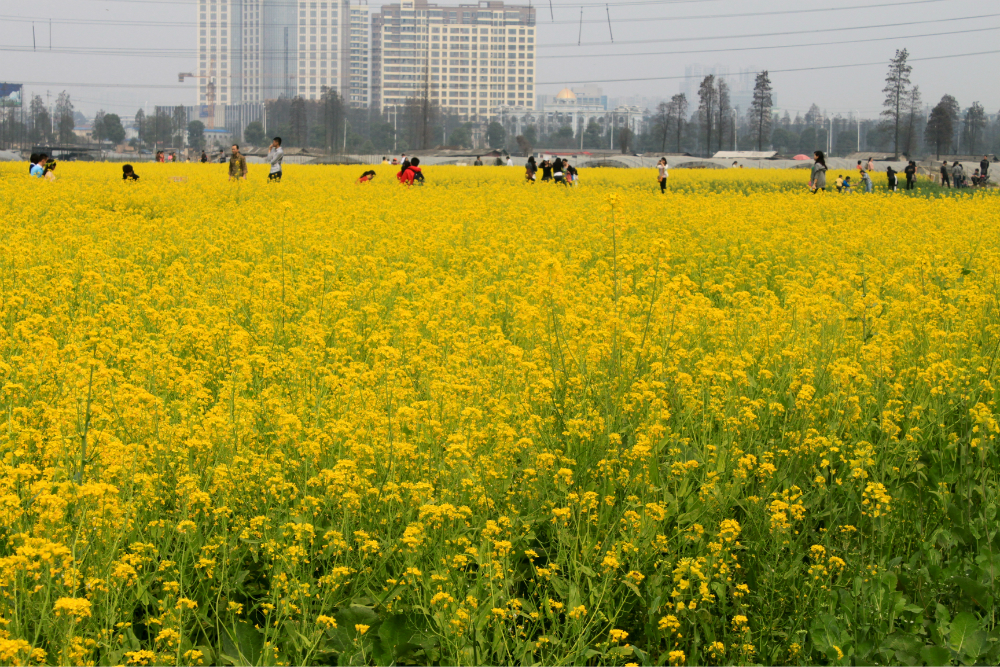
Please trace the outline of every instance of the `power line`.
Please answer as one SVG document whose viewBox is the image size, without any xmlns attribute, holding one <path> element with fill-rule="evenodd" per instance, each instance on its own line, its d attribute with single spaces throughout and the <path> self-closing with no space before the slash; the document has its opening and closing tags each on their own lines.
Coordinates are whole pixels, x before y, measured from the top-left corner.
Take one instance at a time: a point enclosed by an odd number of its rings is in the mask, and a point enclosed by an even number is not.
<svg viewBox="0 0 1000 667">
<path fill-rule="evenodd" d="M 594 43 L 600 45 L 689 42 L 727 40 L 865 30 L 981 19 L 999 17 L 1000 12 L 982 15 L 897 23 L 764 33 L 737 34 L 640 40 Z M 163 58 L 191 58 L 200 53 L 195 49 L 176 49 L 128 47 L 55 47 L 45 52 L 66 54 Z M 707 51 L 744 51 L 886 41 L 933 36 L 979 32 L 996 28 L 983 28 L 909 36 L 874 38 L 816 43 L 787 45 L 783 44 L 748 47 L 731 47 L 715 48 Z M 707 52 L 704 50 L 680 50 L 675 51 L 640 53 L 569 54 L 545 56 L 539 55 L 539 59 L 577 58 L 584 57 L 620 57 L 654 55 L 681 55 Z M 0 45 L 0 52 L 34 52 L 33 47 L 16 45 Z M 260 50 L 261 54 L 284 53 L 279 50 Z M 539 48 L 553 48 L 558 45 L 539 45 Z M 574 44 L 563 44 L 563 48 L 577 46 Z"/>
<path fill-rule="evenodd" d="M 659 16 L 610 19 L 611 23 L 647 23 L 651 21 L 680 21 L 711 20 L 729 18 L 747 18 L 757 16 L 782 16 L 792 14 L 813 14 L 818 13 L 876 9 L 882 7 L 892 8 L 888 4 L 874 7 L 870 5 L 851 5 L 844 7 L 821 7 L 810 9 L 793 9 L 758 12 L 743 12 L 732 14 L 701 14 L 693 16 Z M 198 27 L 198 21 L 121 21 L 112 19 L 106 21 L 91 19 L 50 19 L 46 17 L 28 17 L 0 15 L 5 20 L 25 23 L 50 20 L 54 23 L 68 25 L 112 25 L 178 28 L 184 27 L 191 28 Z M 580 20 L 536 22 L 536 25 L 558 25 L 588 23 L 607 23 L 609 18 Z M 950 2 L 954 0 L 915 0 L 906 4 L 910 6 L 944 2 Z M 663 0 L 652 0 L 652 2 L 635 4 L 664 4 Z M 571 8 L 590 6 L 587 2 Z M 723 0 L 699 0 L 704 1 L 719 2 Z M 675 4 L 675 0 L 665 4 Z M 101 0 L 109 3 L 114 0 Z M 596 5 L 606 3 L 592 3 Z"/>
<path fill-rule="evenodd" d="M 633 18 L 611 19 L 616 23 L 662 21 L 713 20 L 727 18 L 745 18 L 749 17 L 787 15 L 861 10 L 870 11 L 874 8 L 870 5 L 854 5 L 852 6 L 841 6 L 807 9 L 766 11 L 760 12 L 748 12 L 724 14 L 715 14 L 684 16 L 670 16 Z M 915 0 L 906 3 L 908 6 L 951 1 L 953 0 Z M 576 20 L 539 22 L 539 25 L 577 24 Z M 582 23 L 605 23 L 605 20 L 597 19 L 583 20 Z M 891 4 L 883 7 L 892 8 Z"/>
<path fill-rule="evenodd" d="M 677 80 L 691 78 L 697 78 L 701 75 L 678 75 L 676 76 L 650 77 L 640 77 L 616 79 L 593 79 L 585 80 L 537 82 L 536 85 L 561 85 L 599 83 L 614 83 L 644 81 L 654 81 Z M 851 68 L 871 66 L 886 66 L 886 61 L 796 68 L 776 69 L 768 69 L 769 74 Z M 995 54 L 1000 53 L 1000 49 L 986 51 L 909 59 L 909 62 L 916 62 Z M 748 72 L 755 75 L 760 72 Z"/>
<path fill-rule="evenodd" d="M 1000 30 L 1000 26 L 994 27 L 970 29 L 945 32 L 928 33 L 924 34 L 822 42 L 814 42 L 799 44 L 783 44 L 747 47 L 714 47 L 710 49 L 683 50 L 651 52 L 629 53 L 571 54 L 541 56 L 537 58 L 548 60 L 570 58 L 576 59 L 585 58 L 632 57 L 659 55 L 682 55 L 706 53 L 765 50 L 864 43 L 912 39 L 929 37 L 973 33 Z"/>
<path fill-rule="evenodd" d="M 887 28 L 968 20 L 998 17 L 1000 13 L 992 13 L 981 15 L 885 24 L 845 27 L 787 31 L 766 33 L 742 34 L 713 36 L 670 38 L 643 40 L 619 41 L 614 44 L 637 44 L 703 41 L 727 39 L 736 39 L 811 34 Z M 538 48 L 560 48 L 577 47 L 575 43 L 563 43 L 559 44 L 539 44 Z M 583 46 L 595 46 L 612 45 L 612 42 L 592 42 L 583 44 Z"/>
</svg>

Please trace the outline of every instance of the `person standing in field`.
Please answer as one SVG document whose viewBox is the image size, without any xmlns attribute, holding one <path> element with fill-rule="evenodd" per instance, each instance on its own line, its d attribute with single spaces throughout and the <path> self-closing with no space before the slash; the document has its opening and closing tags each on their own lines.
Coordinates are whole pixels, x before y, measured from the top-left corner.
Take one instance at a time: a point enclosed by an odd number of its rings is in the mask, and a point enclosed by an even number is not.
<svg viewBox="0 0 1000 667">
<path fill-rule="evenodd" d="M 990 164 L 989 160 L 987 155 L 984 155 L 980 163 L 980 172 L 982 180 L 985 181 L 987 177 Z"/>
<path fill-rule="evenodd" d="M 541 162 L 540 168 L 541 167 L 543 173 L 542 180 L 543 182 L 552 180 L 552 163 L 546 159 Z"/>
<path fill-rule="evenodd" d="M 964 187 L 964 169 L 961 163 L 957 161 L 955 161 L 952 166 L 952 180 L 954 188 L 960 188 Z"/>
<path fill-rule="evenodd" d="M 525 166 L 525 178 L 527 182 L 534 184 L 538 168 L 536 164 L 534 156 L 529 156 Z"/>
<path fill-rule="evenodd" d="M 951 187 L 951 171 L 948 165 L 947 161 L 943 161 L 940 167 L 941 183 L 942 187 Z"/>
<path fill-rule="evenodd" d="M 475 162 L 474 160 L 473 166 L 483 166 L 483 162 L 482 161 L 481 156 L 477 156 Z"/>
<path fill-rule="evenodd" d="M 910 190 L 914 189 L 916 177 L 916 164 L 914 161 L 910 161 L 904 169 L 904 173 L 906 178 L 906 190 Z"/>
<path fill-rule="evenodd" d="M 891 166 L 887 166 L 887 187 L 890 192 L 895 192 L 897 189 L 897 180 L 896 173 Z"/>
<path fill-rule="evenodd" d="M 238 145 L 233 144 L 231 150 L 231 155 L 229 163 L 229 175 L 230 181 L 243 179 L 244 181 L 247 176 L 247 165 L 245 157 L 240 153 Z"/>
<path fill-rule="evenodd" d="M 204 164 L 208 162 L 208 158 L 206 152 L 203 150 L 201 154 L 200 162 Z"/>
<path fill-rule="evenodd" d="M 869 159 L 867 165 L 867 170 L 868 172 L 872 172 L 874 170 L 873 157 L 869 157 Z"/>
<path fill-rule="evenodd" d="M 508 167 L 513 167 L 514 165 L 513 161 L 511 156 L 508 155 L 507 159 L 507 163 L 506 163 Z"/>
<path fill-rule="evenodd" d="M 658 172 L 658 180 L 660 187 L 661 193 L 665 193 L 666 184 L 668 176 L 668 165 L 666 157 L 662 157 L 658 162 L 657 166 Z"/>
<path fill-rule="evenodd" d="M 274 137 L 268 152 L 267 160 L 270 165 L 270 172 L 268 177 L 268 181 L 273 181 L 280 182 L 282 178 L 282 164 L 284 153 L 281 146 L 282 142 L 281 137 Z"/>
<path fill-rule="evenodd" d="M 821 190 L 825 192 L 826 182 L 826 174 L 827 168 L 824 152 L 818 150 L 814 152 L 814 164 L 811 171 L 811 178 L 810 185 L 814 194 Z"/>
</svg>

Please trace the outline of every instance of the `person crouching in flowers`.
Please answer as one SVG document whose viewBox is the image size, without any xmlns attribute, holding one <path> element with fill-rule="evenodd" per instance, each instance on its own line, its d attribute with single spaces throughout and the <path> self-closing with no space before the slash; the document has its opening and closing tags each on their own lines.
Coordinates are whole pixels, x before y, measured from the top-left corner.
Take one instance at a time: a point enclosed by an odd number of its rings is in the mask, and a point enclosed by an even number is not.
<svg viewBox="0 0 1000 667">
<path fill-rule="evenodd" d="M 376 176 L 376 172 L 373 170 L 367 170 L 361 175 L 357 181 L 357 184 L 363 184 L 368 182 L 372 180 Z"/>
<path fill-rule="evenodd" d="M 413 159 L 404 161 L 401 170 L 397 175 L 397 179 L 403 184 L 411 187 L 416 179 L 419 184 L 423 184 L 423 175 L 419 167 L 420 161 L 418 157 Z"/>
<path fill-rule="evenodd" d="M 823 151 L 816 150 L 814 154 L 815 161 L 811 171 L 811 175 L 810 188 L 814 194 L 821 190 L 825 192 L 826 182 L 826 175 L 827 167 Z"/>
</svg>

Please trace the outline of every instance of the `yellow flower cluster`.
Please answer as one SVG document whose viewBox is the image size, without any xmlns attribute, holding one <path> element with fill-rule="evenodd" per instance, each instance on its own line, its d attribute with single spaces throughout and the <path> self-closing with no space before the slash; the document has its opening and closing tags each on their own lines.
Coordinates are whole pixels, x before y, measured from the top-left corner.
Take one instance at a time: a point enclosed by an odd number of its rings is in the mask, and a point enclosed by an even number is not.
<svg viewBox="0 0 1000 667">
<path fill-rule="evenodd" d="M 265 184 L 263 167 L 252 165 L 248 183 L 230 183 L 219 165 L 143 165 L 138 183 L 123 183 L 115 166 L 66 163 L 55 182 L 28 180 L 21 165 L 0 165 L 0 525 L 0 660 L 7 664 L 54 662 L 87 664 L 588 663 L 697 664 L 825 660 L 804 628 L 842 598 L 868 610 L 892 607 L 864 602 L 884 589 L 852 582 L 886 577 L 918 547 L 914 521 L 969 505 L 967 475 L 994 468 L 997 451 L 996 340 L 1000 339 L 994 272 L 1000 261 L 1000 227 L 993 193 L 810 195 L 801 170 L 674 171 L 663 195 L 651 171 L 585 170 L 577 187 L 526 185 L 519 170 L 431 166 L 424 187 L 401 188 L 385 166 L 371 184 L 355 185 L 361 167 L 286 167 L 282 184 Z M 867 617 L 866 628 L 897 627 L 900 621 Z"/>
</svg>

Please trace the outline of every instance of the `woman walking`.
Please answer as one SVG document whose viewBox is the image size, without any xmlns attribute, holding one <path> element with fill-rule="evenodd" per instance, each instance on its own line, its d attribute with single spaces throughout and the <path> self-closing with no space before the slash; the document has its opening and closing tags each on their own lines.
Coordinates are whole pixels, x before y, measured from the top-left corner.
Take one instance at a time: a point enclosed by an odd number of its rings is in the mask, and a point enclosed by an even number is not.
<svg viewBox="0 0 1000 667">
<path fill-rule="evenodd" d="M 821 190 L 825 192 L 826 182 L 826 175 L 827 167 L 823 151 L 816 150 L 814 154 L 815 161 L 811 171 L 811 177 L 810 186 L 814 194 Z"/>
<path fill-rule="evenodd" d="M 658 180 L 660 185 L 661 193 L 665 193 L 665 189 L 668 176 L 668 166 L 667 159 L 664 157 L 659 160 L 657 165 L 658 173 Z"/>
</svg>

